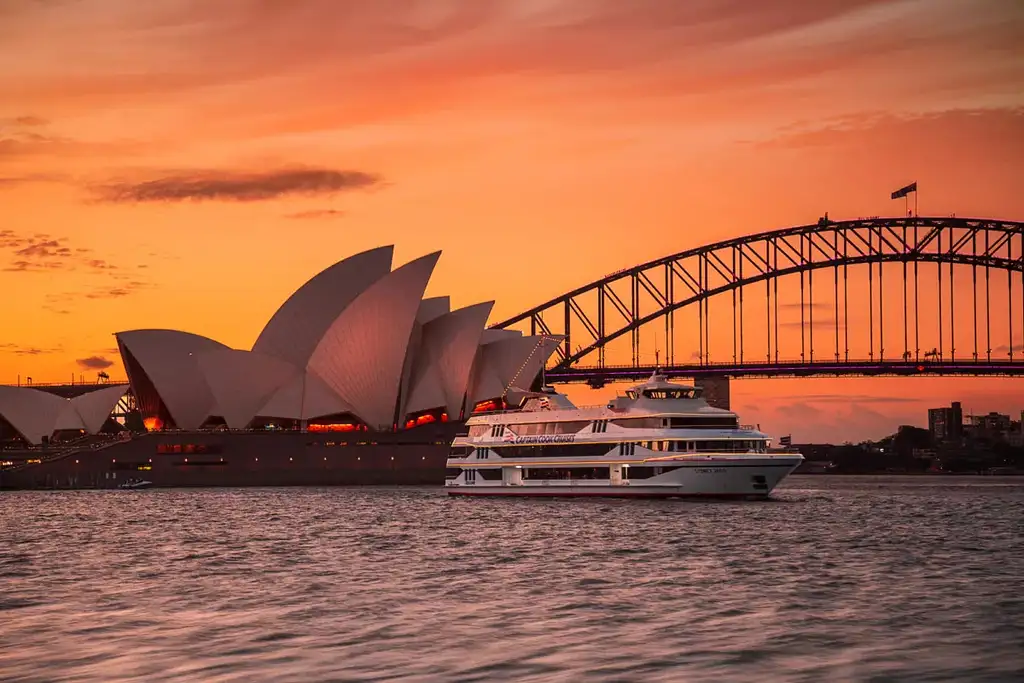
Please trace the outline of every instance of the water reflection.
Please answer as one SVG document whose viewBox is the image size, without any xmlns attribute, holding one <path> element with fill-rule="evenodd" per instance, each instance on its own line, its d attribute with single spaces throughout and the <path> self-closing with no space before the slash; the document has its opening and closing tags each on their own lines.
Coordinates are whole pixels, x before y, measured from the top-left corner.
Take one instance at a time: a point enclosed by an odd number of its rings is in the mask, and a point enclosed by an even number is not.
<svg viewBox="0 0 1024 683">
<path fill-rule="evenodd" d="M 0 493 L 0 670 L 5 681 L 481 680 L 850 680 L 879 676 L 910 680 L 1005 680 L 1019 673 L 1024 604 L 1023 481 L 796 477 L 769 503 L 689 503 L 674 501 L 450 500 L 434 489 L 302 489 Z"/>
</svg>

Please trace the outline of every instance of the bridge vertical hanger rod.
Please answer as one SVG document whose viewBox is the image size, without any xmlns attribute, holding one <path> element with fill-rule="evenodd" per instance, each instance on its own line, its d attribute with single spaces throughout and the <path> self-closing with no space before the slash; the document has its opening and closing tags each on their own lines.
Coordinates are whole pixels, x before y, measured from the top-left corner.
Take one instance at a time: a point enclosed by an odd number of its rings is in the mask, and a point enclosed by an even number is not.
<svg viewBox="0 0 1024 683">
<path fill-rule="evenodd" d="M 955 304 L 954 267 L 953 260 L 949 260 L 949 296 L 950 310 L 949 314 L 950 330 L 949 340 L 950 344 L 950 360 L 955 362 L 956 340 L 955 309 Z M 949 243 L 950 249 L 950 259 L 954 258 L 952 252 L 954 243 L 953 240 L 953 229 L 951 226 Z"/>
<path fill-rule="evenodd" d="M 598 332 L 599 336 L 602 341 L 598 349 L 598 363 L 601 368 L 605 367 L 605 346 L 603 342 L 605 338 L 605 284 L 600 284 L 597 289 L 597 298 Z"/>
<path fill-rule="evenodd" d="M 814 311 L 815 299 L 813 289 L 813 275 L 814 269 L 810 268 L 807 272 L 808 276 L 808 283 L 809 305 L 808 311 L 809 319 L 808 334 L 809 332 L 809 362 L 813 363 L 814 357 L 814 348 L 813 344 L 814 340 Z M 812 250 L 812 245 L 813 235 L 807 235 L 807 255 L 804 261 L 808 263 L 813 259 Z"/>
<path fill-rule="evenodd" d="M 843 306 L 844 310 L 843 316 L 844 326 L 844 357 L 847 362 L 849 359 L 849 333 L 848 298 L 848 269 L 849 235 L 848 230 L 844 229 L 843 234 L 843 292 L 844 302 Z"/>
<path fill-rule="evenodd" d="M 991 268 L 985 267 L 985 274 L 986 324 L 986 357 L 987 361 L 991 362 L 991 328 L 990 323 L 991 319 L 990 308 L 990 274 Z M 987 259 L 990 255 L 990 233 L 987 229 L 985 232 L 985 253 Z"/>
<path fill-rule="evenodd" d="M 1008 331 L 1009 345 L 1008 356 L 1011 363 L 1013 359 L 1013 302 L 1013 287 L 1012 272 L 1008 270 L 1007 273 L 1008 295 L 1008 323 L 1009 327 Z M 1013 242 L 1011 237 L 1007 243 L 1007 260 L 1012 262 L 1012 246 Z"/>
<path fill-rule="evenodd" d="M 879 315 L 879 361 L 884 361 L 884 263 L 879 259 L 878 269 Z M 879 226 L 878 231 L 878 254 L 881 258 L 883 247 L 883 243 L 881 229 Z"/>
<path fill-rule="evenodd" d="M 744 355 L 743 351 L 744 337 L 744 287 L 739 287 L 739 362 L 743 364 Z M 742 243 L 735 248 L 739 250 L 739 267 L 738 271 L 739 277 L 739 281 L 743 281 L 743 270 Z"/>
<path fill-rule="evenodd" d="M 708 363 L 710 363 L 710 298 L 705 298 L 705 311 L 704 331 L 705 337 L 704 342 L 705 356 Z M 710 274 L 709 270 L 710 264 L 709 259 L 706 253 L 703 258 L 705 274 L 704 278 L 705 284 L 705 288 L 709 290 L 709 278 Z"/>
<path fill-rule="evenodd" d="M 833 294 L 834 312 L 835 342 L 835 348 L 834 361 L 838 363 L 840 359 L 839 346 L 839 267 L 837 261 L 834 267 L 834 290 Z M 838 260 L 839 254 L 839 245 L 838 230 L 833 229 L 833 254 Z"/>
<path fill-rule="evenodd" d="M 630 312 L 633 317 L 631 322 L 634 326 L 640 317 L 640 273 L 634 272 L 631 280 L 632 290 L 632 301 L 630 301 Z M 633 344 L 633 366 L 640 366 L 640 329 L 635 327 L 630 332 L 630 338 Z"/>
<path fill-rule="evenodd" d="M 565 337 L 563 341 L 566 359 L 570 358 L 572 354 L 571 339 L 571 301 L 571 297 L 565 300 L 564 305 L 564 331 Z"/>
<path fill-rule="evenodd" d="M 774 302 L 774 326 L 775 348 L 775 362 L 778 363 L 779 357 L 779 325 L 778 302 L 778 277 L 772 278 L 774 294 L 773 298 Z M 778 273 L 778 243 L 776 238 L 771 241 L 774 246 L 773 265 L 773 270 Z"/>
<path fill-rule="evenodd" d="M 875 306 L 874 299 L 874 266 L 869 260 L 867 264 L 869 279 L 869 359 L 874 360 L 874 310 Z M 868 249 L 869 257 L 873 250 L 873 233 L 868 229 Z"/>
<path fill-rule="evenodd" d="M 766 355 L 766 363 L 771 363 L 771 357 L 772 326 L 771 311 L 771 278 L 765 279 L 766 289 L 766 338 L 767 342 Z M 764 262 L 769 263 L 769 242 L 765 242 L 765 251 L 766 257 Z"/>
<path fill-rule="evenodd" d="M 908 302 L 907 277 L 908 273 L 907 268 L 906 246 L 907 240 L 907 227 L 904 223 L 902 230 L 903 248 L 902 246 L 903 254 L 902 272 L 903 284 L 903 306 L 904 338 L 904 348 L 903 361 L 909 360 L 909 343 L 908 320 Z"/>
<path fill-rule="evenodd" d="M 936 262 L 938 287 L 937 285 L 938 325 L 938 343 L 939 360 L 945 360 L 943 344 L 943 291 L 942 268 L 941 260 L 937 260 Z M 941 259 L 942 249 L 942 239 L 943 231 L 940 227 L 937 234 L 937 256 Z"/>
<path fill-rule="evenodd" d="M 972 297 L 973 319 L 973 358 L 976 363 L 978 360 L 978 316 L 977 273 L 977 262 L 972 262 Z M 975 231 L 971 234 L 972 246 L 972 255 L 977 256 L 977 232 Z"/>
<path fill-rule="evenodd" d="M 919 236 L 918 223 L 915 219 L 913 227 L 914 239 L 914 248 L 917 253 L 918 258 L 915 258 L 913 275 L 914 279 L 914 314 L 915 336 L 915 361 L 920 363 L 920 342 L 919 327 L 920 323 L 919 308 L 919 290 L 920 286 L 918 265 L 920 256 L 920 245 Z"/>
<path fill-rule="evenodd" d="M 665 317 L 666 363 L 668 367 L 671 367 L 674 361 L 673 355 L 674 341 L 674 311 L 673 307 L 674 303 L 672 271 L 672 263 L 670 262 L 665 264 L 664 269 L 665 291 L 665 304 L 669 308 L 669 312 Z"/>
<path fill-rule="evenodd" d="M 806 359 L 805 341 L 806 337 L 805 324 L 805 274 L 802 268 L 800 272 L 800 314 L 801 360 L 803 363 Z M 804 249 L 805 235 L 801 234 L 799 242 L 800 246 L 800 256 L 801 266 L 805 262 L 804 255 Z"/>
<path fill-rule="evenodd" d="M 704 282 L 704 273 L 702 256 L 698 256 L 697 264 L 699 293 L 697 316 L 698 314 L 698 332 L 699 340 L 698 361 L 702 366 L 704 362 L 704 311 L 703 313 L 705 299 L 703 295 L 707 288 Z"/>
<path fill-rule="evenodd" d="M 737 316 L 738 309 L 737 306 L 738 287 L 733 287 L 731 292 L 732 296 L 732 313 L 731 317 L 733 342 L 733 361 L 735 364 L 738 360 L 737 331 L 738 331 Z M 737 256 L 736 247 L 731 248 L 732 264 L 732 273 L 734 280 L 737 269 Z"/>
</svg>

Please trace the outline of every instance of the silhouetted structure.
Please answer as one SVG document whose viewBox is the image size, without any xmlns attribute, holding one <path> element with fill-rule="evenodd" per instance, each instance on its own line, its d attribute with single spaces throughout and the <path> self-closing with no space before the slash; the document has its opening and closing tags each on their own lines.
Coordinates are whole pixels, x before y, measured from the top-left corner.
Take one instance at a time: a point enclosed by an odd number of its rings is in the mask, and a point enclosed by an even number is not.
<svg viewBox="0 0 1024 683">
<path fill-rule="evenodd" d="M 963 436 L 963 415 L 960 402 L 953 402 L 950 407 L 928 409 L 929 432 L 934 441 L 938 442 L 958 440 Z"/>
<path fill-rule="evenodd" d="M 825 217 L 813 224 L 759 233 L 698 247 L 613 273 L 501 322 L 493 327 L 546 335 L 559 334 L 564 338 L 547 373 L 548 382 L 585 382 L 598 387 L 609 381 L 640 381 L 656 368 L 641 361 L 656 348 L 664 349 L 660 371 L 670 377 L 826 376 L 855 375 L 1024 375 L 1024 358 L 1012 343 L 1024 325 L 1024 260 L 1024 223 L 966 218 L 912 216 L 835 221 Z M 609 345 L 628 339 L 631 350 L 629 365 L 607 365 L 605 356 Z M 799 280 L 799 305 L 780 301 L 778 280 Z M 1002 345 L 993 334 L 992 320 L 1008 316 L 1007 352 L 993 352 Z M 676 359 L 676 317 L 680 334 L 696 334 L 696 348 L 679 346 L 684 357 Z M 850 321 L 850 291 L 856 308 L 864 309 L 862 292 L 868 299 L 866 324 Z M 965 278 L 974 288 L 971 307 L 953 293 L 966 287 Z M 781 321 L 780 307 L 798 308 L 799 322 Z M 641 329 L 653 332 L 657 342 L 641 353 Z M 758 324 L 758 335 L 745 334 L 744 325 Z M 993 292 L 1001 290 L 1003 301 L 993 306 Z M 711 300 L 728 304 L 711 313 Z M 902 324 L 895 324 L 893 310 L 902 311 Z M 732 329 L 731 344 L 718 331 Z"/>
</svg>

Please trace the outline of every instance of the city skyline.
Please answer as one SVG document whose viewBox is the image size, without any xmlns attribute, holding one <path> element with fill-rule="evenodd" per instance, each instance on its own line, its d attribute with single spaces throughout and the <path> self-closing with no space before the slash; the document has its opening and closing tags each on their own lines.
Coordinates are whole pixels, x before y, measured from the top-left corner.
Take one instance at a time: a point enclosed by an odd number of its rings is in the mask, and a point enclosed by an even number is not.
<svg viewBox="0 0 1024 683">
<path fill-rule="evenodd" d="M 7 293 L 0 350 L 0 382 L 15 382 L 18 374 L 49 382 L 102 370 L 123 379 L 112 333 L 146 327 L 183 329 L 249 349 L 264 321 L 290 292 L 324 267 L 365 249 L 394 242 L 399 263 L 444 250 L 427 294 L 451 293 L 454 307 L 494 298 L 492 323 L 619 269 L 720 239 L 814 221 L 827 210 L 834 219 L 902 213 L 888 192 L 915 180 L 921 184 L 921 214 L 1021 219 L 1024 205 L 1019 191 L 1024 141 L 1024 62 L 1015 46 L 1024 22 L 1024 8 L 995 0 L 977 3 L 847 0 L 740 5 L 636 3 L 632 12 L 613 2 L 452 2 L 304 3 L 241 2 L 213 7 L 181 2 L 11 2 L 0 9 L 0 168 L 0 284 Z M 872 438 L 950 399 L 1014 415 L 1020 394 L 1005 379 L 840 379 L 733 382 L 734 408 L 777 434 Z M 592 403 L 605 394 L 572 388 L 573 398 Z"/>
</svg>

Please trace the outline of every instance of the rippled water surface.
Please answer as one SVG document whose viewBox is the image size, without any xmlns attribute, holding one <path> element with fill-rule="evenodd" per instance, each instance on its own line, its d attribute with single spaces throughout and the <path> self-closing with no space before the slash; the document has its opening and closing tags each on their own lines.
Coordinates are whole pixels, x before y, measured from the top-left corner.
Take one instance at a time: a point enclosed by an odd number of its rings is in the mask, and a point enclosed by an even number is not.
<svg viewBox="0 0 1024 683">
<path fill-rule="evenodd" d="M 1024 664 L 1024 479 L 860 478 L 798 476 L 790 479 L 772 501 L 757 503 L 692 503 L 676 501 L 448 500 L 439 489 L 269 489 L 0 493 L 0 681 L 320 681 L 401 680 L 672 681 L 1021 680 Z"/>
</svg>

